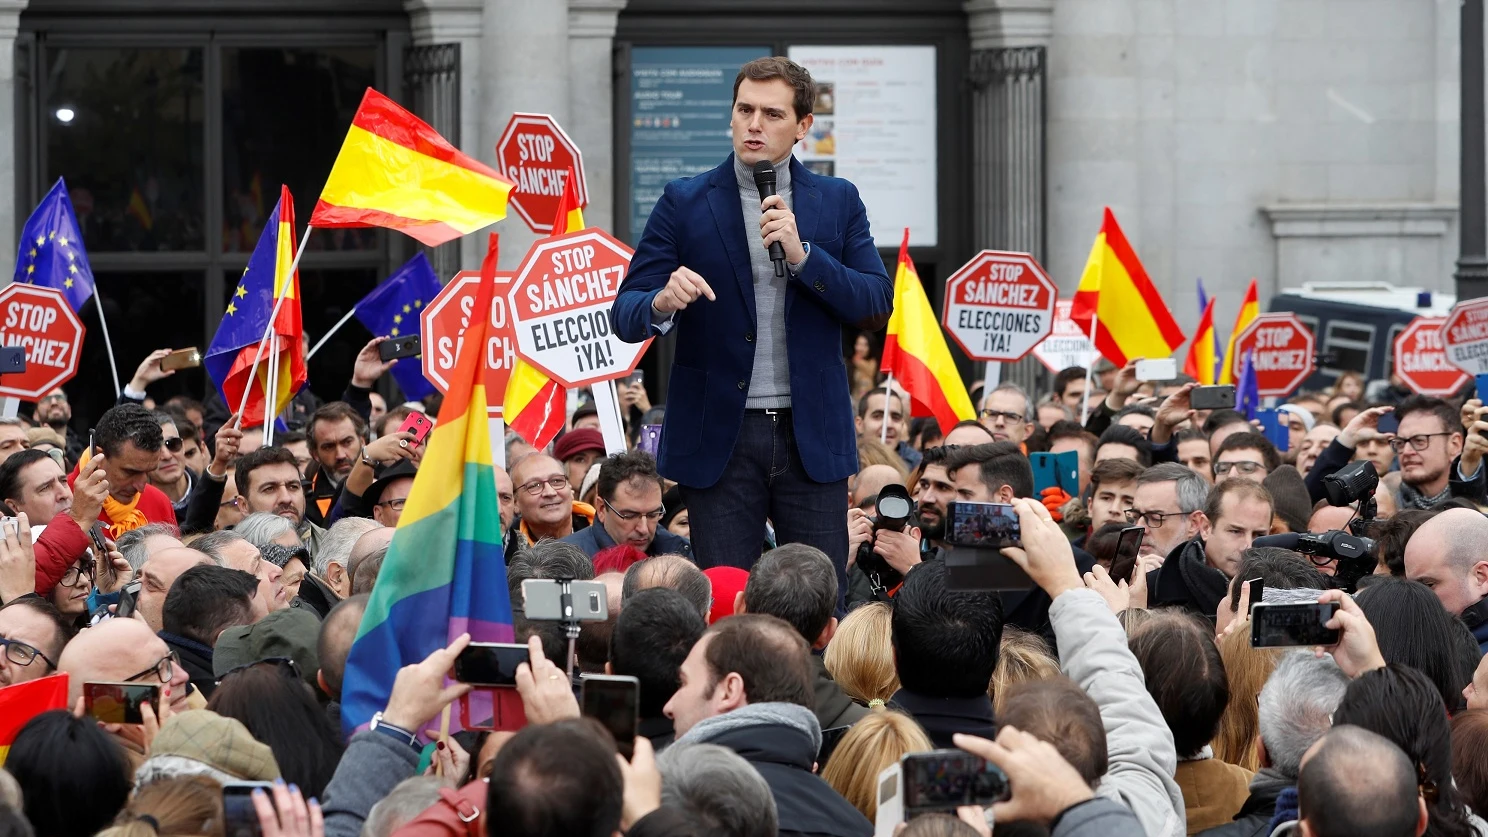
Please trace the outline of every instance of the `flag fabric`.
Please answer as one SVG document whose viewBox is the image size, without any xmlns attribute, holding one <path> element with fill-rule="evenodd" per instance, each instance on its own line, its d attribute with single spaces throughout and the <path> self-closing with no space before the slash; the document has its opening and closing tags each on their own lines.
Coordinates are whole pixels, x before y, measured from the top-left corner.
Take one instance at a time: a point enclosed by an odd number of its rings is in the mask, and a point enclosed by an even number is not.
<svg viewBox="0 0 1488 837">
<path fill-rule="evenodd" d="M 248 378 L 278 296 L 285 297 L 258 365 L 257 378 L 252 384 L 240 426 L 247 428 L 261 425 L 265 421 L 270 348 L 278 346 L 278 391 L 267 414 L 276 415 L 284 409 L 307 380 L 297 271 L 292 273 L 296 244 L 293 202 L 287 187 L 282 187 L 279 203 L 270 215 L 212 341 L 204 355 L 204 364 L 230 410 L 236 410 L 250 384 Z"/>
<path fill-rule="evenodd" d="M 1213 358 L 1212 369 L 1207 378 L 1200 379 L 1196 376 L 1192 376 L 1206 384 L 1213 384 L 1218 382 L 1220 367 L 1223 357 L 1219 350 L 1217 333 L 1212 331 L 1212 319 L 1211 321 L 1211 332 L 1207 339 L 1210 345 L 1209 351 Z M 1201 278 L 1197 278 L 1196 282 L 1198 299 L 1198 308 L 1202 317 L 1204 313 L 1210 306 L 1210 299 L 1207 295 Z M 1195 340 L 1199 339 L 1196 335 Z"/>
<path fill-rule="evenodd" d="M 1120 368 L 1133 358 L 1166 358 L 1185 341 L 1185 336 L 1121 230 L 1111 210 L 1106 207 L 1101 228 L 1094 242 L 1071 306 L 1071 319 L 1090 331 L 1092 317 L 1098 321 L 1094 343 L 1098 352 Z"/>
<path fill-rule="evenodd" d="M 346 664 L 341 712 L 342 725 L 347 734 L 366 726 L 374 713 L 385 707 L 399 668 L 419 662 L 464 632 L 477 642 L 512 642 L 514 637 L 488 427 L 483 354 L 487 341 L 488 317 L 474 318 L 460 348 L 447 394 L 360 625 Z M 493 234 L 476 297 L 475 310 L 488 310 L 492 300 L 497 249 Z"/>
<path fill-rule="evenodd" d="M 132 188 L 130 196 L 124 214 L 134 217 L 139 224 L 148 231 L 153 229 L 153 218 L 146 199 L 141 190 L 137 186 Z"/>
<path fill-rule="evenodd" d="M 79 311 L 95 291 L 95 284 L 74 210 L 64 180 L 60 177 L 27 220 L 21 232 L 14 281 L 54 288 L 63 293 L 74 311 Z"/>
<path fill-rule="evenodd" d="M 582 206 L 579 202 L 576 184 L 576 173 L 573 167 L 568 167 L 563 192 L 561 196 L 551 235 L 559 235 L 564 233 L 584 229 L 585 225 L 582 212 Z"/>
<path fill-rule="evenodd" d="M 427 124 L 379 92 L 368 87 L 310 219 L 312 227 L 383 227 L 400 231 L 428 246 L 436 246 L 483 228 L 504 218 L 513 183 L 492 169 L 459 151 Z"/>
<path fill-rule="evenodd" d="M 1236 382 L 1234 370 L 1235 346 L 1238 336 L 1259 314 L 1257 281 L 1253 278 L 1250 283 L 1228 340 L 1227 346 L 1218 380 L 1219 384 L 1232 384 Z"/>
<path fill-rule="evenodd" d="M 0 688 L 0 765 L 4 761 L 10 747 L 21 728 L 38 715 L 48 711 L 66 709 L 69 686 L 69 676 L 65 673 L 60 673 L 19 684 Z"/>
<path fill-rule="evenodd" d="M 1241 361 L 1242 367 L 1239 382 L 1236 388 L 1236 405 L 1235 409 L 1243 414 L 1247 420 L 1254 420 L 1260 407 L 1260 396 L 1258 390 L 1258 378 L 1253 365 L 1253 352 L 1246 352 Z"/>
<path fill-rule="evenodd" d="M 1202 385 L 1213 385 L 1215 381 L 1217 359 L 1213 325 L 1214 300 L 1208 300 L 1204 308 L 1190 346 L 1183 372 Z"/>
<path fill-rule="evenodd" d="M 949 350 L 939 320 L 930 304 L 908 251 L 909 231 L 906 227 L 902 240 L 895 276 L 895 292 L 893 312 L 888 322 L 886 340 L 882 353 L 881 370 L 894 376 L 912 399 L 911 414 L 934 416 L 943 433 L 948 434 L 959 421 L 975 418 L 976 412 Z"/>
<path fill-rule="evenodd" d="M 396 336 L 419 333 L 422 308 L 438 294 L 443 286 L 424 254 L 420 252 L 355 305 L 355 317 L 376 336 Z M 395 360 L 390 371 L 408 400 L 422 400 L 437 391 L 423 375 L 421 360 L 414 358 Z"/>
</svg>

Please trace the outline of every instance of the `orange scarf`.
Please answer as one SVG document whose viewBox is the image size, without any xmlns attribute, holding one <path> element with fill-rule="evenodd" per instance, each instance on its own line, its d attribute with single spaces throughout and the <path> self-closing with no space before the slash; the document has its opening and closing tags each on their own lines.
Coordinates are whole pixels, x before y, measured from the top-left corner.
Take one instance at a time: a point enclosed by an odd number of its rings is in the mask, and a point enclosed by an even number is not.
<svg viewBox="0 0 1488 837">
<path fill-rule="evenodd" d="M 149 522 L 144 514 L 136 508 L 144 492 L 138 492 L 130 503 L 122 503 L 114 499 L 111 494 L 104 497 L 103 511 L 111 525 L 107 527 L 111 538 L 116 539 L 124 533 L 143 527 Z M 77 473 L 81 474 L 81 469 L 92 459 L 92 449 L 85 451 L 79 462 Z"/>
</svg>

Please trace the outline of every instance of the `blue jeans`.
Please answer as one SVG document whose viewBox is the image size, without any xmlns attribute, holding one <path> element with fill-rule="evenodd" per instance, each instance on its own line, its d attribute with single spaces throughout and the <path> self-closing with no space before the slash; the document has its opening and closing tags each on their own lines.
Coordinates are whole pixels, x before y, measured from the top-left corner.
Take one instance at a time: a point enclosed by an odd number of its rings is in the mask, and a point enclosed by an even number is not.
<svg viewBox="0 0 1488 837">
<path fill-rule="evenodd" d="M 830 483 L 815 482 L 806 474 L 798 453 L 789 410 L 772 412 L 746 411 L 732 455 L 719 481 L 707 489 L 680 487 L 689 512 L 693 553 L 699 567 L 730 566 L 750 569 L 761 554 L 767 518 L 773 524 L 778 544 L 804 543 L 824 551 L 837 569 L 839 603 L 845 595 L 848 538 L 846 525 L 848 506 L 846 479 Z"/>
</svg>

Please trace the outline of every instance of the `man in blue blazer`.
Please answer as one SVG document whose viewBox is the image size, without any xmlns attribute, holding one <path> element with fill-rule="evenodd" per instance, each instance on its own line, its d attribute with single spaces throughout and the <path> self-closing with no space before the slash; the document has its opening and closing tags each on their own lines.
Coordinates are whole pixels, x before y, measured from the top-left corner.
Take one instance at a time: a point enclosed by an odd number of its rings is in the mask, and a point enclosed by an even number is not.
<svg viewBox="0 0 1488 837">
<path fill-rule="evenodd" d="M 864 205 L 851 182 L 808 172 L 790 153 L 813 124 L 815 85 L 805 68 L 776 56 L 746 63 L 735 80 L 731 125 L 734 153 L 713 171 L 669 183 L 653 210 L 610 314 L 616 334 L 630 343 L 675 331 L 677 339 L 659 455 L 660 472 L 679 483 L 690 514 L 694 556 L 702 567 L 725 565 L 749 568 L 760 555 L 767 517 L 780 543 L 801 542 L 820 548 L 836 563 L 841 590 L 846 588 L 847 478 L 858 470 L 854 416 L 842 351 L 842 327 L 875 329 L 885 324 L 892 308 L 893 286 L 871 235 Z M 778 193 L 761 201 L 752 170 L 759 160 L 774 164 Z M 784 250 L 786 271 L 778 278 L 768 247 L 778 242 Z"/>
</svg>

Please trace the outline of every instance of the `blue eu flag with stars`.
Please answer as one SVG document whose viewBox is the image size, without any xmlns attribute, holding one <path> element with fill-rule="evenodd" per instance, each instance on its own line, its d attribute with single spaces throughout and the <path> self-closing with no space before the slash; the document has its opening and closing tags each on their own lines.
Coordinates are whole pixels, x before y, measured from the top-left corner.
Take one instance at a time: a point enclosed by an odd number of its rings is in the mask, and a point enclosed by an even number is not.
<svg viewBox="0 0 1488 837">
<path fill-rule="evenodd" d="M 420 252 L 359 302 L 355 309 L 355 317 L 376 336 L 399 336 L 419 333 L 422 309 L 440 292 L 442 285 L 424 254 Z M 421 361 L 417 358 L 406 358 L 395 361 L 390 371 L 408 400 L 421 400 L 435 393 L 435 388 L 423 375 Z"/>
<path fill-rule="evenodd" d="M 74 210 L 64 180 L 60 178 L 28 218 L 21 233 L 14 281 L 54 288 L 63 293 L 74 311 L 80 311 L 95 291 L 93 277 Z"/>
</svg>

